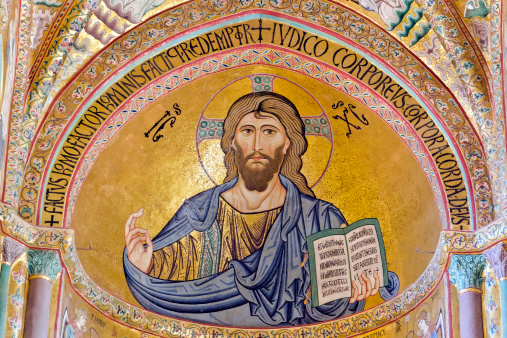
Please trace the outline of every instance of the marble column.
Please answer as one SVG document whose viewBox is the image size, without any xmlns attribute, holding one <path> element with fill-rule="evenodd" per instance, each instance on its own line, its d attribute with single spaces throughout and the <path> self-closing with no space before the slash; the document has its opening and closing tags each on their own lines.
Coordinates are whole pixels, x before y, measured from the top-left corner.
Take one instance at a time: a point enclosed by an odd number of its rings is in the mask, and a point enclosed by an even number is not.
<svg viewBox="0 0 507 338">
<path fill-rule="evenodd" d="M 500 310 L 501 308 L 502 332 L 502 337 L 507 338 L 507 252 L 504 243 L 500 243 L 495 246 L 485 251 L 484 254 L 489 264 L 493 269 L 497 278 L 499 281 L 500 289 L 501 305 Z"/>
<path fill-rule="evenodd" d="M 29 283 L 29 287 L 25 315 L 24 338 L 43 338 L 47 337 L 49 325 L 49 317 L 52 285 L 55 280 L 62 269 L 58 253 L 54 251 L 44 250 L 37 250 L 29 249 L 27 252 L 27 266 Z"/>
<path fill-rule="evenodd" d="M 10 277 L 11 267 L 12 263 L 22 254 L 26 251 L 26 247 L 12 239 L 8 237 L 4 237 L 2 245 L 2 258 L 0 274 L 0 337 L 3 337 L 5 332 L 6 312 L 8 301 L 8 293 Z"/>
<path fill-rule="evenodd" d="M 481 286 L 484 281 L 482 274 L 485 267 L 485 258 L 481 255 L 455 255 L 451 256 L 451 262 L 449 267 L 450 281 L 456 286 L 458 293 L 460 326 L 461 338 L 483 338 L 484 336 L 482 311 Z"/>
</svg>

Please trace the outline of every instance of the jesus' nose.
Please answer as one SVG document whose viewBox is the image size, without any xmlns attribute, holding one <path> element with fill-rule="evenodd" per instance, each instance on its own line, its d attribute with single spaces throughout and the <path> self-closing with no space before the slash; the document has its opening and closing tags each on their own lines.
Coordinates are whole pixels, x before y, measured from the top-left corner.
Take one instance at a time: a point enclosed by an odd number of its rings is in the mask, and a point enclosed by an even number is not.
<svg viewBox="0 0 507 338">
<path fill-rule="evenodd" d="M 262 150 L 261 141 L 261 133 L 256 133 L 254 144 L 252 149 L 256 152 L 260 152 L 258 151 Z"/>
</svg>

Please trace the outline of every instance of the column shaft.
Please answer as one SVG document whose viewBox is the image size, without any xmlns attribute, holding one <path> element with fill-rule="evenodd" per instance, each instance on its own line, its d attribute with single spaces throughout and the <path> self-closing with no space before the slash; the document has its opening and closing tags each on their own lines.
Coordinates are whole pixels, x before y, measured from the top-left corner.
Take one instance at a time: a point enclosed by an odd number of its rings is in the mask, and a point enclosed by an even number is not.
<svg viewBox="0 0 507 338">
<path fill-rule="evenodd" d="M 61 269 L 61 266 L 58 253 L 54 251 L 46 250 L 39 250 L 29 249 L 27 252 L 27 269 L 29 276 L 29 288 L 25 316 L 24 338 L 47 338 L 49 325 L 49 317 L 52 285 Z"/>
<path fill-rule="evenodd" d="M 501 308 L 501 322 L 502 336 L 503 338 L 507 338 L 507 280 L 505 279 L 500 281 L 500 289 L 501 305 L 500 310 Z"/>
<path fill-rule="evenodd" d="M 481 286 L 484 281 L 482 275 L 485 265 L 485 258 L 481 255 L 452 255 L 449 269 L 450 281 L 456 286 L 458 293 L 460 326 L 461 338 L 484 338 L 482 313 L 481 290 Z"/>
<path fill-rule="evenodd" d="M 11 267 L 9 264 L 4 263 L 1 265 L 0 276 L 0 337 L 3 337 L 5 334 L 6 312 L 7 311 L 8 295 L 9 283 Z"/>
<path fill-rule="evenodd" d="M 52 282 L 41 278 L 34 278 L 29 281 L 29 287 L 25 315 L 25 319 L 24 338 L 47 338 L 49 326 L 49 318 Z"/>
<path fill-rule="evenodd" d="M 482 312 L 482 306 L 481 293 L 468 291 L 470 292 L 461 293 L 458 297 L 459 301 L 460 328 L 461 334 L 461 338 L 483 338 L 484 336 Z"/>
</svg>

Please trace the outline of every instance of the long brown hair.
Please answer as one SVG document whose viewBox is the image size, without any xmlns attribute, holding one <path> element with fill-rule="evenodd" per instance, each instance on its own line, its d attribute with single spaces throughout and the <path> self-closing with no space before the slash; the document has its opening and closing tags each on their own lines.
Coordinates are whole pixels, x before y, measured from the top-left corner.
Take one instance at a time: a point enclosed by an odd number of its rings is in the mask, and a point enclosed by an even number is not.
<svg viewBox="0 0 507 338">
<path fill-rule="evenodd" d="M 292 102 L 282 95 L 270 92 L 257 92 L 242 96 L 236 101 L 232 105 L 224 122 L 224 130 L 221 142 L 221 147 L 225 155 L 225 164 L 227 172 L 224 183 L 231 181 L 238 176 L 238 169 L 235 160 L 235 156 L 232 144 L 238 124 L 243 117 L 248 114 L 254 112 L 256 117 L 262 117 L 262 113 L 268 113 L 276 116 L 284 127 L 285 131 L 290 143 L 279 172 L 293 182 L 298 188 L 303 193 L 314 197 L 315 195 L 309 186 L 305 177 L 300 171 L 302 167 L 302 156 L 306 152 L 308 144 L 305 135 L 305 127 L 297 109 Z"/>
</svg>

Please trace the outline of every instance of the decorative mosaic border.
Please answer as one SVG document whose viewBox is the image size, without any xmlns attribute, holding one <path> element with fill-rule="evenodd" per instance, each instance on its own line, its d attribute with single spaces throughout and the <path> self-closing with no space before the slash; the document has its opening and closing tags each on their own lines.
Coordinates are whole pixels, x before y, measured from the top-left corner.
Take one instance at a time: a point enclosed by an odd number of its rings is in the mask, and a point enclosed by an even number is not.
<svg viewBox="0 0 507 338">
<path fill-rule="evenodd" d="M 436 112 L 439 112 L 460 146 L 472 178 L 476 202 L 477 220 L 479 225 L 488 224 L 493 218 L 488 170 L 483 161 L 484 157 L 480 144 L 469 125 L 466 118 L 460 111 L 458 104 L 450 93 L 438 88 L 442 87 L 435 77 L 402 47 L 390 37 L 358 15 L 347 15 L 347 9 L 320 0 L 318 3 L 324 11 L 318 19 L 312 20 L 312 15 L 298 8 L 299 18 L 291 20 L 304 20 L 307 25 L 316 22 L 340 34 L 342 39 L 356 43 L 363 49 L 374 56 L 385 57 L 394 71 L 405 76 L 406 81 L 416 88 L 428 88 L 424 91 L 427 100 Z M 108 76 L 124 65 L 130 62 L 138 55 L 166 39 L 169 33 L 179 33 L 183 30 L 207 21 L 212 22 L 216 15 L 186 17 L 189 12 L 196 10 L 193 2 L 160 14 L 120 38 L 101 54 L 97 55 L 95 59 L 73 79 L 72 83 L 87 84 L 87 89 L 75 97 L 70 89 L 65 90 L 54 102 L 32 151 L 23 183 L 24 191 L 30 191 L 30 194 L 21 194 L 22 201 L 19 208 L 29 209 L 26 219 L 33 222 L 38 191 L 36 183 L 28 179 L 34 175 L 40 177 L 44 169 L 32 164 L 34 158 L 47 159 L 48 151 L 43 149 L 51 149 L 59 134 L 76 108 L 84 101 L 102 80 L 107 81 Z M 281 17 L 284 9 L 272 6 L 268 9 L 256 10 L 251 13 L 273 13 Z M 233 2 L 227 2 L 225 9 L 241 12 L 241 5 L 234 3 L 239 7 L 229 7 Z M 182 18 L 187 18 L 185 26 L 180 26 Z M 248 7 L 254 3 L 263 8 L 257 0 L 249 4 Z M 225 19 L 225 11 L 219 20 Z M 62 104 L 67 109 L 61 110 Z M 148 31 L 155 34 L 147 34 Z M 446 110 L 441 109 L 445 106 Z"/>
<path fill-rule="evenodd" d="M 503 63 L 506 56 L 502 49 L 503 44 L 502 25 L 505 19 L 503 16 L 503 8 L 506 4 L 501 0 L 491 0 L 491 33 L 490 37 L 492 66 L 493 70 L 493 86 L 492 101 L 494 121 L 493 125 L 496 129 L 495 133 L 491 135 L 490 148 L 492 155 L 489 165 L 494 172 L 492 176 L 492 181 L 494 186 L 495 200 L 499 201 L 495 206 L 496 211 L 502 218 L 507 214 L 507 169 L 505 165 L 506 161 L 507 130 L 505 126 L 507 115 L 506 102 L 504 100 L 506 92 L 503 76 L 506 76 L 506 70 Z"/>
<path fill-rule="evenodd" d="M 66 271 L 76 291 L 90 304 L 105 315 L 112 319 L 135 329 L 166 337 L 178 337 L 191 335 L 195 337 L 209 336 L 213 332 L 219 335 L 258 338 L 265 337 L 302 336 L 303 332 L 310 337 L 320 337 L 323 333 L 337 337 L 345 337 L 374 330 L 403 316 L 419 305 L 437 286 L 441 281 L 452 253 L 479 253 L 507 238 L 507 219 L 501 219 L 475 232 L 451 231 L 442 231 L 435 254 L 426 270 L 411 286 L 393 299 L 355 315 L 314 325 L 290 328 L 252 329 L 218 327 L 173 319 L 150 312 L 127 303 L 111 295 L 103 290 L 90 279 L 80 264 L 73 240 L 73 231 L 68 229 L 37 227 L 31 226 L 16 215 L 16 210 L 5 204 L 0 204 L 0 218 L 3 232 L 30 247 L 44 249 L 55 249 L 60 251 Z"/>
<path fill-rule="evenodd" d="M 448 229 L 450 221 L 449 211 L 443 196 L 443 186 L 434 161 L 423 142 L 408 121 L 395 110 L 379 95 L 367 87 L 346 74 L 321 63 L 317 64 L 310 59 L 295 55 L 285 50 L 269 48 L 243 49 L 237 53 L 225 53 L 202 59 L 191 64 L 184 68 L 175 70 L 156 80 L 147 89 L 143 89 L 120 106 L 111 116 L 84 151 L 69 184 L 72 188 L 66 201 L 66 211 L 64 217 L 64 226 L 69 227 L 74 206 L 81 187 L 94 162 L 110 140 L 114 137 L 124 125 L 144 109 L 172 91 L 195 80 L 211 74 L 239 67 L 257 64 L 273 66 L 294 71 L 317 80 L 345 94 L 368 107 L 375 114 L 384 120 L 412 151 L 431 185 L 439 211 L 442 227 Z"/>
<path fill-rule="evenodd" d="M 12 103 L 12 107 L 9 130 L 9 140 L 7 148 L 7 158 L 3 196 L 2 200 L 13 205 L 17 205 L 19 198 L 19 192 L 17 187 L 22 180 L 23 172 L 18 163 L 28 159 L 28 148 L 24 147 L 20 147 L 20 135 L 22 132 L 21 124 L 22 118 L 24 94 L 27 86 L 25 77 L 28 66 L 28 60 L 30 19 L 30 10 L 31 8 L 29 0 L 21 0 L 19 7 L 20 11 L 19 16 L 19 31 L 17 43 L 18 50 L 17 51 L 14 87 L 14 93 Z"/>
</svg>

